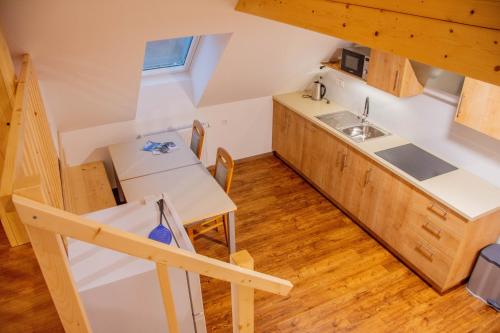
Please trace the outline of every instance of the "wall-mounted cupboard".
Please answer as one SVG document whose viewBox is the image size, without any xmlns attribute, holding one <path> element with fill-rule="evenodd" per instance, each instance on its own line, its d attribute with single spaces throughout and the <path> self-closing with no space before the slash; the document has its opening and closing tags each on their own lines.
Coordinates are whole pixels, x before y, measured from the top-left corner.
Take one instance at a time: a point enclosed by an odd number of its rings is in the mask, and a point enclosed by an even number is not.
<svg viewBox="0 0 500 333">
<path fill-rule="evenodd" d="M 360 48 L 367 49 L 366 56 L 367 69 L 361 77 L 343 70 L 342 66 L 338 63 L 326 63 L 328 67 L 346 74 L 359 80 L 363 80 L 369 85 L 398 97 L 410 97 L 420 95 L 426 88 L 426 94 L 442 100 L 443 96 L 448 103 L 454 103 L 454 99 L 458 101 L 455 121 L 494 138 L 500 140 L 500 86 L 470 78 L 465 78 L 461 75 L 413 61 L 405 57 L 388 52 L 374 49 Z M 343 56 L 337 57 L 345 49 L 339 49 L 332 59 L 337 62 L 336 58 L 343 59 L 340 63 L 344 64 Z M 352 53 L 356 48 L 347 49 Z"/>
<path fill-rule="evenodd" d="M 455 121 L 461 124 L 474 129 L 485 134 L 500 140 L 500 86 L 488 83 L 470 78 L 466 78 L 462 90 L 455 117 Z"/>
<path fill-rule="evenodd" d="M 424 87 L 419 81 L 409 59 L 392 53 L 372 49 L 368 68 L 367 83 L 372 86 L 399 97 L 408 97 L 418 95 L 423 92 Z"/>
<path fill-rule="evenodd" d="M 365 77 L 364 71 L 358 70 L 359 74 L 352 74 L 342 69 L 343 67 L 337 62 L 332 62 L 325 64 L 329 67 L 347 74 L 360 80 L 366 81 L 367 84 L 398 97 L 407 97 L 419 95 L 423 92 L 424 87 L 417 77 L 417 75 L 409 59 L 392 53 L 379 50 L 363 48 L 361 46 L 360 49 L 367 49 L 366 54 L 366 60 L 368 64 Z M 338 50 L 335 54 L 333 60 L 339 54 L 343 52 L 350 52 Z M 342 63 L 349 63 L 346 57 Z M 363 66 L 359 62 L 357 66 Z"/>
</svg>

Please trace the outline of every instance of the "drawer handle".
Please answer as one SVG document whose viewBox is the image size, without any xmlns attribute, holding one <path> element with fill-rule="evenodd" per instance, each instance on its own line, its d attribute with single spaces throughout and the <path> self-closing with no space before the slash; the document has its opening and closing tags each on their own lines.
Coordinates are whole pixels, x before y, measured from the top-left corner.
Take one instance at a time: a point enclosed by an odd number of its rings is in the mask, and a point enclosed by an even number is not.
<svg viewBox="0 0 500 333">
<path fill-rule="evenodd" d="M 432 262 L 433 262 L 433 253 L 429 250 L 424 247 L 420 244 L 415 247 L 415 251 L 417 252 L 429 261 Z"/>
<path fill-rule="evenodd" d="M 347 155 L 345 152 L 342 157 L 341 164 L 341 171 L 342 173 L 347 166 Z"/>
<path fill-rule="evenodd" d="M 439 240 L 441 237 L 441 230 L 437 228 L 436 227 L 437 231 L 432 228 L 430 223 L 428 222 L 421 226 L 422 228 L 423 229 L 433 236 L 437 239 Z"/>
<path fill-rule="evenodd" d="M 365 187 L 369 184 L 371 176 L 372 170 L 371 168 L 367 170 L 365 174 L 364 187 Z"/>
<path fill-rule="evenodd" d="M 433 202 L 428 208 L 429 210 L 441 218 L 445 220 L 446 220 L 447 216 L 447 212 L 442 208 L 438 206 Z"/>
<path fill-rule="evenodd" d="M 457 106 L 456 119 L 459 119 L 460 117 L 461 109 L 461 105 L 464 98 L 465 100 L 465 94 L 461 93 L 463 94 L 461 95 Z"/>
<path fill-rule="evenodd" d="M 399 71 L 396 71 L 395 76 L 394 84 L 393 89 L 393 91 L 396 91 L 397 86 L 398 82 L 399 75 Z"/>
</svg>

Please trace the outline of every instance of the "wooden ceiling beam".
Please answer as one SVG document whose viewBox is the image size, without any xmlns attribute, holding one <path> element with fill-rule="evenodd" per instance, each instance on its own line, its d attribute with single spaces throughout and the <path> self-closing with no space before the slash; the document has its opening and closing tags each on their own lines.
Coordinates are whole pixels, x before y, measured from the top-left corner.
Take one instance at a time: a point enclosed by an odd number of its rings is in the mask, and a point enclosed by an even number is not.
<svg viewBox="0 0 500 333">
<path fill-rule="evenodd" d="M 500 85 L 500 30 L 492 27 L 498 27 L 498 1 L 448 0 L 429 0 L 418 6 L 416 0 L 401 1 L 381 0 L 343 0 L 339 1 L 325 0 L 239 0 L 236 9 L 242 12 L 293 25 L 404 56 L 414 60 L 488 82 Z M 457 14 L 457 10 L 451 8 L 469 8 L 471 4 L 475 5 L 471 10 L 475 12 L 469 17 Z"/>
<path fill-rule="evenodd" d="M 500 29 L 500 1 L 496 0 L 402 0 L 330 0 L 336 2 L 367 7 L 375 9 L 381 9 L 411 15 L 464 24 L 493 29 Z"/>
</svg>

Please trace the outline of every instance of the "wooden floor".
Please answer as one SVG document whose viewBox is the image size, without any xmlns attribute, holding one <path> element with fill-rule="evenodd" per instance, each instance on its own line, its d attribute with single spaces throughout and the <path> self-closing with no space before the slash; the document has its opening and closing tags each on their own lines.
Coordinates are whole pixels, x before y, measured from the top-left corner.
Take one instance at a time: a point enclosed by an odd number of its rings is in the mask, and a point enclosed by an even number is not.
<svg viewBox="0 0 500 333">
<path fill-rule="evenodd" d="M 256 270 L 275 275 L 291 280 L 295 287 L 287 298 L 260 292 L 256 292 L 256 332 L 467 332 L 500 332 L 500 315 L 470 296 L 463 287 L 454 290 L 444 296 L 440 296 L 296 174 L 274 156 L 237 164 L 231 195 L 238 206 L 237 219 L 237 249 L 247 249 L 254 258 Z M 0 234 L 0 332 L 60 332 L 62 329 L 30 247 L 9 248 L 5 236 Z M 231 332 L 229 284 L 203 277 L 202 283 L 208 332 Z M 223 235 L 214 232 L 196 241 L 195 246 L 200 253 L 226 260 L 228 257 Z"/>
</svg>

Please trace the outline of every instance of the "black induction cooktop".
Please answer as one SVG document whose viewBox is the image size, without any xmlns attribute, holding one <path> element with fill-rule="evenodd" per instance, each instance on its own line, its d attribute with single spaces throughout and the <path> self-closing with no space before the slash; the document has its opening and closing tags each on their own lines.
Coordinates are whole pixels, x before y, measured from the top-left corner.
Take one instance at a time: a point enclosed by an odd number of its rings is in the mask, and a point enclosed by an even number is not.
<svg viewBox="0 0 500 333">
<path fill-rule="evenodd" d="M 400 146 L 376 152 L 375 154 L 420 181 L 428 179 L 456 170 L 456 167 L 412 144 L 408 144 Z"/>
</svg>

